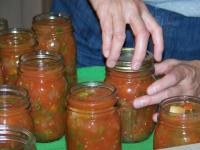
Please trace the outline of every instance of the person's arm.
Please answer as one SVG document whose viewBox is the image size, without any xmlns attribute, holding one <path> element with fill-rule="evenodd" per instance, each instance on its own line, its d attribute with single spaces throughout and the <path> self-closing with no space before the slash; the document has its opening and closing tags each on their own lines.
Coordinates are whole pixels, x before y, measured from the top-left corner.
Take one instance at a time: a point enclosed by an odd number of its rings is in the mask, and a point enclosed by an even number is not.
<svg viewBox="0 0 200 150">
<path fill-rule="evenodd" d="M 147 91 L 147 95 L 138 98 L 134 100 L 134 104 L 133 104 L 135 108 L 139 108 L 154 104 L 158 104 L 159 103 L 163 100 L 169 97 L 181 95 L 183 95 L 200 96 L 200 60 L 188 61 L 181 61 L 173 59 L 169 59 L 155 65 L 155 73 L 158 75 L 164 75 L 162 78 L 156 81 L 151 85 L 148 87 Z"/>
<path fill-rule="evenodd" d="M 146 51 L 149 38 L 150 34 L 153 40 L 154 46 L 154 57 L 157 61 L 161 61 L 162 57 L 163 47 L 163 38 L 162 29 L 150 13 L 145 5 L 142 0 L 89 0 L 99 18 L 102 31 L 102 37 L 103 43 L 102 48 L 104 56 L 108 59 L 106 63 L 108 67 L 114 67 L 118 58 L 119 58 L 120 52 L 125 40 L 126 35 L 125 34 L 125 28 L 126 24 L 129 24 L 134 34 L 135 38 L 135 53 L 133 57 L 132 63 L 133 69 L 138 70 L 145 56 Z"/>
</svg>

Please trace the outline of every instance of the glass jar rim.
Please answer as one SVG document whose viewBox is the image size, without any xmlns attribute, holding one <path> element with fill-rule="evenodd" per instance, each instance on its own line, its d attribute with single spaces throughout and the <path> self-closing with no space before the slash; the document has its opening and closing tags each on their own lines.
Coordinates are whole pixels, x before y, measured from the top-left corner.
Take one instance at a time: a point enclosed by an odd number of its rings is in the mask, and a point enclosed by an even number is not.
<svg viewBox="0 0 200 150">
<path fill-rule="evenodd" d="M 53 12 L 48 12 L 46 13 L 42 13 L 33 17 L 32 24 L 32 28 L 36 34 L 41 34 L 47 36 L 52 35 L 50 36 L 60 37 L 61 34 L 67 34 L 72 32 L 73 31 L 73 27 L 72 26 L 70 17 L 67 13 L 63 12 L 57 12 L 59 13 Z"/>
<path fill-rule="evenodd" d="M 29 70 L 34 68 L 35 69 L 41 71 L 49 70 L 50 68 L 53 69 L 63 70 L 64 66 L 64 59 L 62 55 L 55 52 L 44 50 L 36 50 L 38 51 L 34 51 L 23 54 L 19 57 L 19 71 L 22 72 L 23 72 L 24 69 L 28 69 Z"/>
<path fill-rule="evenodd" d="M 30 107 L 29 96 L 27 90 L 21 87 L 13 85 L 8 85 L 2 84 L 4 85 L 0 85 L 0 101 L 1 105 L 0 110 L 9 110 L 9 108 L 13 108 L 13 107 L 17 108 L 21 108 L 28 109 Z M 9 96 L 14 96 L 13 98 L 9 98 Z M 17 100 L 14 100 L 15 99 Z M 18 101 L 19 100 L 21 101 Z"/>
<path fill-rule="evenodd" d="M 112 107 L 116 104 L 117 100 L 115 96 L 116 96 L 116 88 L 111 84 L 106 83 L 98 81 L 87 81 L 89 82 L 85 82 L 79 83 L 72 87 L 71 88 L 69 92 L 69 95 L 67 103 L 69 107 L 71 107 L 79 109 L 85 109 L 89 111 L 91 110 L 92 111 L 106 109 Z M 84 88 L 88 89 L 97 88 L 104 88 L 105 90 L 109 90 L 109 93 L 107 93 L 104 95 L 96 97 L 93 97 L 92 100 L 88 101 L 80 100 L 79 98 L 75 99 L 72 98 L 77 96 L 76 95 L 75 92 L 78 90 L 84 89 Z M 108 98 L 111 97 L 109 100 L 105 98 Z M 102 100 L 102 99 L 106 99 L 107 100 Z"/>
<path fill-rule="evenodd" d="M 0 36 L 1 38 L 5 38 L 6 36 L 7 40 L 4 40 L 0 41 L 1 45 L 9 44 L 10 45 L 24 45 L 24 43 L 26 44 L 27 42 L 31 40 L 31 43 L 30 43 L 33 48 L 37 43 L 36 38 L 33 32 L 29 29 L 25 28 L 20 28 L 15 27 L 11 28 L 8 28 L 8 31 L 4 31 Z M 20 37 L 17 35 L 21 34 L 21 36 Z"/>
<path fill-rule="evenodd" d="M 187 95 L 178 95 L 180 96 L 175 96 L 164 99 L 159 105 L 159 107 L 158 111 L 160 112 L 162 108 L 162 111 L 166 113 L 171 113 L 163 108 L 167 107 L 166 106 L 166 105 L 171 104 L 175 102 L 175 103 L 180 102 L 178 103 L 185 102 L 190 102 L 188 101 L 192 102 L 197 103 L 200 105 L 200 98 L 198 97 Z M 186 117 L 189 117 L 193 115 L 200 114 L 200 110 L 199 112 L 195 112 L 190 114 L 191 113 L 187 114 L 183 113 L 185 114 L 175 114 L 177 115 L 182 115 Z M 176 113 L 172 113 L 174 114 Z"/>
<path fill-rule="evenodd" d="M 54 20 L 59 17 L 60 17 L 65 20 L 67 21 L 70 20 L 69 14 L 62 12 L 57 13 L 55 12 L 45 12 L 47 13 L 42 13 L 37 15 L 33 17 L 33 22 L 36 21 L 46 20 L 47 19 Z"/>
<path fill-rule="evenodd" d="M 11 33 L 9 34 L 16 34 L 20 33 L 29 34 L 30 36 L 34 36 L 33 32 L 31 32 L 33 31 L 27 28 L 13 27 L 12 28 L 8 28 L 8 31 L 1 35 L 7 34 Z"/>
<path fill-rule="evenodd" d="M 117 62 L 117 63 L 114 68 L 111 69 L 122 72 L 142 72 L 146 70 L 152 70 L 152 72 L 154 71 L 154 67 L 153 63 L 154 65 L 153 55 L 150 51 L 146 51 L 146 55 L 142 63 L 141 67 L 137 70 L 133 70 L 132 67 L 132 57 L 135 51 L 135 48 L 133 48 L 123 47 L 120 56 Z"/>
<path fill-rule="evenodd" d="M 35 146 L 36 140 L 34 136 L 31 132 L 26 129 L 13 126 L 4 125 L 0 124 L 0 141 L 5 141 L 10 140 L 8 141 L 16 140 L 16 142 L 19 142 L 23 144 L 25 146 L 23 147 L 25 150 Z"/>
</svg>

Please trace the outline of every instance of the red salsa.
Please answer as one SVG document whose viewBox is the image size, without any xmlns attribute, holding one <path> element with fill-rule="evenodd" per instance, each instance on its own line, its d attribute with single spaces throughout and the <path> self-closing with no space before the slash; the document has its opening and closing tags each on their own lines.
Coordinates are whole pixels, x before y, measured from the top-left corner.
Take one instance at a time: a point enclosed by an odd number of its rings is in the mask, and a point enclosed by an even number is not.
<svg viewBox="0 0 200 150">
<path fill-rule="evenodd" d="M 61 60 L 61 56 L 57 54 L 52 52 L 42 51 L 37 52 L 25 54 L 20 57 L 19 76 L 17 84 L 25 88 L 29 91 L 30 99 L 32 105 L 31 110 L 31 114 L 33 118 L 35 131 L 34 131 L 37 141 L 43 142 L 47 142 L 55 140 L 64 135 L 65 125 L 65 103 L 67 86 L 66 81 L 63 75 L 63 64 Z"/>
<path fill-rule="evenodd" d="M 33 51 L 37 43 L 31 31 L 21 28 L 10 28 L 9 31 L 4 33 L 5 34 L 0 35 L 0 56 L 2 64 L 2 67 L 4 79 L 6 84 L 16 84 L 17 74 L 17 69 L 19 61 L 19 56 L 27 52 Z"/>
<path fill-rule="evenodd" d="M 35 16 L 33 19 L 33 22 L 32 27 L 34 31 L 36 34 L 38 42 L 39 42 L 38 49 L 41 49 L 57 52 L 63 55 L 64 59 L 65 69 L 65 76 L 67 79 L 69 84 L 75 84 L 76 82 L 76 49 L 75 42 L 73 34 L 71 21 L 68 15 L 64 14 L 49 13 L 46 13 Z"/>
<path fill-rule="evenodd" d="M 183 145 L 189 144 L 198 143 L 200 142 L 200 98 L 196 97 L 188 96 L 175 96 L 177 97 L 172 97 L 167 99 L 162 102 L 161 102 L 160 106 L 158 122 L 155 129 L 154 138 L 154 148 L 156 149 L 165 148 Z"/>
<path fill-rule="evenodd" d="M 0 124 L 1 124 L 18 127 L 20 128 L 24 128 L 32 132 L 33 132 L 33 125 L 32 118 L 30 114 L 30 105 L 28 97 L 28 93 L 23 89 L 15 86 L 4 85 L 0 85 Z"/>
<path fill-rule="evenodd" d="M 113 68 L 107 68 L 106 77 L 105 82 L 112 84 L 117 88 L 117 94 L 119 98 L 119 102 L 118 104 L 120 108 L 119 111 L 121 119 L 122 131 L 121 129 L 122 142 L 138 142 L 143 140 L 147 138 L 151 133 L 154 127 L 154 124 L 152 118 L 153 113 L 156 111 L 156 106 L 154 105 L 138 109 L 133 108 L 133 102 L 135 98 L 145 95 L 147 87 L 155 81 L 154 77 L 153 72 L 154 74 L 153 60 L 152 56 L 149 52 L 147 54 L 141 68 L 137 71 L 131 70 L 131 61 L 134 50 L 132 49 L 126 48 L 122 50 L 121 55 L 117 63 L 117 65 Z"/>
<path fill-rule="evenodd" d="M 121 150 L 120 133 L 120 119 L 117 110 L 115 106 L 116 102 L 115 88 L 113 86 L 99 82 L 85 82 L 87 83 L 82 83 L 75 86 L 71 88 L 69 96 L 67 103 L 67 124 L 66 133 L 67 149 L 70 150 Z"/>
<path fill-rule="evenodd" d="M 0 149 L 3 150 L 36 150 L 36 149 L 35 142 L 36 144 L 35 138 L 32 133 L 25 129 L 16 127 L 14 126 L 0 125 Z"/>
</svg>

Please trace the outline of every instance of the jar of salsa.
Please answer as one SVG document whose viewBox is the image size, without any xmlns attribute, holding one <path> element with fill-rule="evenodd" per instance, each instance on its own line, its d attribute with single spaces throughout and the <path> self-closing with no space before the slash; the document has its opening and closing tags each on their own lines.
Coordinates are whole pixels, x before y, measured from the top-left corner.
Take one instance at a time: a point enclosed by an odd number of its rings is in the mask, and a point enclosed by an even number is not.
<svg viewBox="0 0 200 150">
<path fill-rule="evenodd" d="M 66 132 L 67 150 L 76 150 L 78 149 L 83 150 L 121 150 L 120 133 L 120 120 L 119 115 L 117 111 L 116 104 L 116 89 L 111 85 L 100 82 L 96 82 L 87 82 L 81 83 L 71 88 L 67 102 L 67 125 Z"/>
<path fill-rule="evenodd" d="M 33 130 L 33 125 L 32 118 L 30 114 L 30 103 L 28 98 L 28 94 L 26 90 L 22 88 L 14 86 L 8 85 L 0 85 L 0 124 L 2 124 L 24 128 L 32 132 Z"/>
<path fill-rule="evenodd" d="M 138 142 L 143 140 L 147 138 L 151 133 L 154 127 L 154 124 L 152 118 L 153 113 L 156 111 L 156 106 L 154 105 L 143 108 L 137 109 L 133 108 L 133 102 L 135 98 L 145 95 L 147 87 L 154 82 L 154 71 L 153 58 L 151 53 L 147 52 L 146 56 L 140 69 L 136 71 L 131 69 L 131 63 L 132 57 L 134 53 L 134 50 L 130 48 L 125 48 L 121 50 L 121 55 L 115 67 L 113 68 L 106 68 L 106 75 L 105 82 L 112 84 L 117 88 L 117 94 L 119 98 L 119 102 L 118 104 L 120 108 L 119 111 L 121 119 L 122 131 L 121 129 L 122 142 Z"/>
<path fill-rule="evenodd" d="M 38 52 L 33 52 L 25 54 L 20 57 L 19 70 L 19 76 L 17 84 L 27 89 L 29 92 L 31 104 L 32 104 L 31 113 L 34 123 L 34 131 L 37 141 L 42 142 L 47 142 L 52 141 L 59 138 L 64 135 L 65 127 L 65 104 L 67 85 L 66 81 L 63 74 L 63 69 L 64 67 L 61 55 L 53 52 L 43 51 L 36 51 Z"/>
<path fill-rule="evenodd" d="M 11 126 L 4 125 L 0 125 L 0 149 L 3 150 L 36 150 L 36 146 L 35 145 L 36 141 L 35 138 L 32 133 L 25 129 L 21 128 L 19 128 Z"/>
<path fill-rule="evenodd" d="M 183 145 L 196 143 L 200 143 L 200 98 L 198 97 L 186 96 L 175 96 L 177 97 L 172 97 L 166 99 L 160 103 L 159 112 L 158 122 L 155 129 L 154 138 L 154 149 L 158 149 L 172 147 Z"/>
<path fill-rule="evenodd" d="M 33 51 L 35 46 L 37 45 L 36 40 L 34 37 L 34 36 L 30 30 L 28 30 L 20 28 L 11 28 L 7 33 L 0 35 L 0 56 L 2 63 L 2 67 L 4 78 L 6 84 L 16 84 L 17 74 L 17 69 L 19 60 L 19 56 L 27 52 Z"/>
<path fill-rule="evenodd" d="M 38 44 L 39 49 L 43 49 L 57 52 L 63 55 L 64 56 L 65 72 L 65 76 L 67 80 L 70 85 L 76 83 L 76 51 L 75 42 L 73 34 L 72 25 L 71 21 L 68 15 L 59 13 L 59 14 L 54 13 L 50 12 L 52 13 L 46 13 L 38 15 L 33 18 L 32 28 L 36 34 L 39 45 Z"/>
<path fill-rule="evenodd" d="M 8 21 L 4 18 L 0 18 L 0 35 L 7 31 L 8 31 Z"/>
</svg>

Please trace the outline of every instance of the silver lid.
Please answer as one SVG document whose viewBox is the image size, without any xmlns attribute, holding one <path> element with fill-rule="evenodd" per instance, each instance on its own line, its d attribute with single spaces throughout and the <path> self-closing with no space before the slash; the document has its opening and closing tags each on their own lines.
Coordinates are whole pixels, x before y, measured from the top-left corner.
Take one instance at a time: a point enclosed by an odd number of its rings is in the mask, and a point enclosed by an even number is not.
<svg viewBox="0 0 200 150">
<path fill-rule="evenodd" d="M 146 53 L 145 59 L 143 61 L 141 66 L 139 70 L 133 70 L 132 67 L 132 58 L 134 54 L 135 50 L 134 48 L 123 48 L 121 52 L 120 56 L 115 67 L 113 69 L 118 71 L 125 72 L 137 72 L 144 71 L 148 69 L 153 69 L 153 63 L 154 65 L 153 57 L 152 53 L 148 51 Z"/>
</svg>

